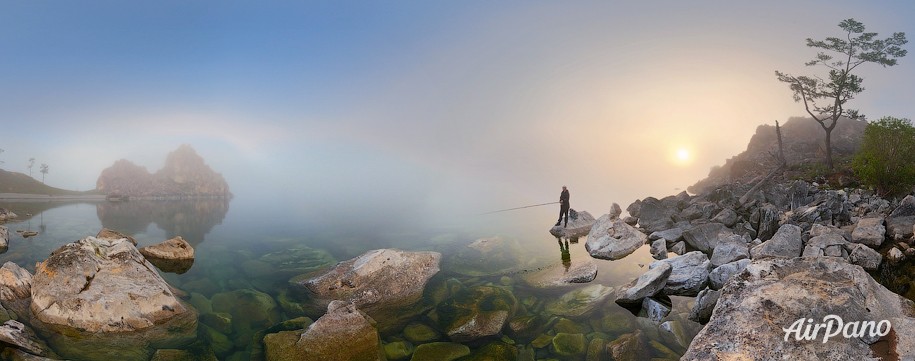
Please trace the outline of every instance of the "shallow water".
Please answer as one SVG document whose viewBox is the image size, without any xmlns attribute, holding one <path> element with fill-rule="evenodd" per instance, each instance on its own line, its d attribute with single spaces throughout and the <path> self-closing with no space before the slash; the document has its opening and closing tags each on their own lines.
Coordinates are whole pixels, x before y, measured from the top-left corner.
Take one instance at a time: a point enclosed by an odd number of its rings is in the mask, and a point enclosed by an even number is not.
<svg viewBox="0 0 915 361">
<path fill-rule="evenodd" d="M 466 343 L 473 350 L 480 350 L 493 343 L 513 345 L 521 354 L 538 359 L 563 358 L 550 344 L 543 345 L 544 336 L 560 332 L 584 334 L 586 348 L 593 339 L 611 341 L 625 334 L 640 330 L 647 350 L 646 357 L 675 359 L 682 354 L 700 326 L 686 319 L 692 299 L 679 297 L 672 298 L 673 311 L 663 320 L 675 320 L 682 326 L 682 332 L 676 335 L 659 330 L 657 324 L 616 305 L 611 297 L 593 312 L 583 317 L 564 319 L 547 310 L 548 304 L 571 290 L 597 284 L 619 288 L 642 274 L 652 260 L 647 245 L 620 261 L 597 260 L 598 278 L 590 283 L 557 289 L 543 289 L 529 286 L 522 280 L 525 275 L 544 269 L 562 269 L 564 256 L 559 242 L 547 232 L 555 213 L 554 209 L 545 207 L 485 216 L 471 215 L 448 217 L 449 221 L 432 226 L 385 220 L 383 215 L 370 215 L 330 221 L 326 218 L 297 214 L 252 202 L 201 200 L 197 201 L 135 201 L 120 203 L 0 202 L 0 206 L 12 210 L 21 216 L 17 221 L 7 223 L 11 238 L 9 250 L 0 256 L 0 262 L 12 261 L 34 273 L 35 262 L 44 260 L 59 246 L 97 233 L 103 226 L 133 235 L 141 246 L 154 244 L 179 234 L 195 247 L 196 259 L 191 269 L 182 274 L 162 273 L 167 282 L 184 291 L 204 296 L 209 303 L 216 299 L 244 303 L 233 291 L 254 290 L 268 294 L 277 305 L 269 322 L 254 322 L 214 336 L 211 329 L 201 330 L 198 342 L 187 347 L 195 353 L 208 353 L 211 348 L 220 359 L 243 360 L 257 358 L 260 353 L 257 332 L 279 323 L 302 315 L 288 304 L 295 301 L 286 286 L 290 277 L 355 257 L 371 249 L 384 248 L 439 251 L 443 254 L 442 271 L 431 280 L 427 289 L 441 288 L 446 284 L 459 284 L 466 288 L 483 285 L 492 285 L 509 291 L 536 323 L 522 333 L 513 333 Z M 467 272 L 471 265 L 461 258 L 469 243 L 484 237 L 500 237 L 508 247 L 496 260 L 487 260 L 481 272 Z M 568 247 L 572 263 L 590 257 L 584 249 L 586 239 L 582 238 Z M 382 341 L 387 343 L 405 340 L 402 328 L 382 333 Z M 23 239 L 15 230 L 39 230 L 39 236 Z M 416 317 L 412 322 L 435 327 L 426 313 Z M 448 341 L 440 333 L 433 341 Z M 583 353 L 570 359 L 584 359 Z"/>
</svg>

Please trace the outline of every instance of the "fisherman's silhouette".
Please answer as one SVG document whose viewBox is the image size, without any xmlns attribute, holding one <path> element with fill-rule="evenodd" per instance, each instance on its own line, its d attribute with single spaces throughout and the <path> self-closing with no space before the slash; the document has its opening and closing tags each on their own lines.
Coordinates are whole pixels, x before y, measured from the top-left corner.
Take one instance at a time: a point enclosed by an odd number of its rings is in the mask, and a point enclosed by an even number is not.
<svg viewBox="0 0 915 361">
<path fill-rule="evenodd" d="M 567 273 L 571 265 L 571 258 L 569 248 L 569 240 L 565 238 L 565 242 L 563 245 L 563 239 L 556 237 L 557 241 L 559 244 L 561 255 L 561 261 Z"/>
</svg>

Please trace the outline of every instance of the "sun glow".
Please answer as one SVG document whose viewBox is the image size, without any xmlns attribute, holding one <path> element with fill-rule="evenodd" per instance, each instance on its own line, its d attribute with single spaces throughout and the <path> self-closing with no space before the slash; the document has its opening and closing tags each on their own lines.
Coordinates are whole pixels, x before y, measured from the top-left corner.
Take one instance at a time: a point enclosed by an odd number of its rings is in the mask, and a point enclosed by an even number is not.
<svg viewBox="0 0 915 361">
<path fill-rule="evenodd" d="M 690 159 L 690 155 L 688 150 L 683 148 L 677 150 L 676 155 L 677 159 L 684 162 L 689 160 Z"/>
<path fill-rule="evenodd" d="M 675 146 L 670 148 L 669 161 L 675 165 L 682 167 L 689 166 L 694 160 L 694 155 L 691 148 L 687 146 Z"/>
</svg>

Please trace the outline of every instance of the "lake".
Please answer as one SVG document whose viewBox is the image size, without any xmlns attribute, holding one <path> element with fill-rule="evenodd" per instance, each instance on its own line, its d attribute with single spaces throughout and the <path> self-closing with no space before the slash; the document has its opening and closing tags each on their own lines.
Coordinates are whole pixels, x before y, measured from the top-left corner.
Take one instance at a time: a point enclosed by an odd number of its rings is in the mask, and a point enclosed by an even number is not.
<svg viewBox="0 0 915 361">
<path fill-rule="evenodd" d="M 133 235 L 141 246 L 154 244 L 175 236 L 182 236 L 195 248 L 196 259 L 192 267 L 183 274 L 161 273 L 171 285 L 196 297 L 191 304 L 210 303 L 216 295 L 242 290 L 252 290 L 269 295 L 273 300 L 278 323 L 303 315 L 291 305 L 297 300 L 288 291 L 288 279 L 300 273 L 330 266 L 374 249 L 391 248 L 413 251 L 436 251 L 442 253 L 441 272 L 430 280 L 427 290 L 458 282 L 463 287 L 490 285 L 509 291 L 534 322 L 525 332 L 510 332 L 506 326 L 504 334 L 465 343 L 472 351 L 481 350 L 491 343 L 510 344 L 526 359 L 585 359 L 586 351 L 569 356 L 549 343 L 555 333 L 583 334 L 585 344 L 610 342 L 624 335 L 637 331 L 647 349 L 645 356 L 660 359 L 678 359 L 701 326 L 686 319 L 693 298 L 671 297 L 672 312 L 661 321 L 671 321 L 678 326 L 673 333 L 659 330 L 658 324 L 616 305 L 611 297 L 594 311 L 580 317 L 559 317 L 545 310 L 547 305 L 568 292 L 595 284 L 618 288 L 645 272 L 652 261 L 647 245 L 619 261 L 597 260 L 598 276 L 592 283 L 556 288 L 539 288 L 525 282 L 526 275 L 546 270 L 562 270 L 564 242 L 547 233 L 558 212 L 553 205 L 485 215 L 472 214 L 452 215 L 427 222 L 419 215 L 412 219 L 386 219 L 388 214 L 365 212 L 346 217 L 322 214 L 320 209 L 304 212 L 239 197 L 230 200 L 95 202 L 0 202 L 0 206 L 14 211 L 21 218 L 7 224 L 11 237 L 9 250 L 0 255 L 0 262 L 12 261 L 34 273 L 36 264 L 62 245 L 95 234 L 103 227 Z M 257 333 L 273 325 L 253 324 L 219 332 L 201 323 L 198 342 L 187 349 L 199 353 L 208 353 L 211 348 L 220 359 L 238 360 L 257 359 L 261 353 Z M 498 260 L 486 260 L 484 268 L 468 273 L 468 265 L 478 260 L 461 260 L 467 245 L 481 238 L 496 238 L 505 248 Z M 567 244 L 572 263 L 589 258 L 582 239 Z M 408 340 L 401 329 L 381 333 L 383 344 Z M 436 329 L 436 323 L 425 313 L 411 321 Z M 23 239 L 15 230 L 38 230 L 39 236 Z M 424 342 L 449 341 L 438 329 L 437 336 Z M 592 211 L 595 219 L 607 211 Z M 415 347 L 423 342 L 409 342 L 408 346 Z"/>
</svg>

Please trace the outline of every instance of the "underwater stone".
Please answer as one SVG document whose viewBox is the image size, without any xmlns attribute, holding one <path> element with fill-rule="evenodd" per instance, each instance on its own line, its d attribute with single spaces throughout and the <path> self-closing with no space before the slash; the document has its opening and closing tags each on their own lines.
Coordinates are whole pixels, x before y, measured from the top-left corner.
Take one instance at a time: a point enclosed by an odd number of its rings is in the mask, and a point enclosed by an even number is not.
<svg viewBox="0 0 915 361">
<path fill-rule="evenodd" d="M 456 343 L 444 342 L 436 342 L 419 345 L 414 352 L 411 361 L 451 361 L 466 356 L 470 354 L 470 350 L 468 346 Z"/>
<path fill-rule="evenodd" d="M 552 350 L 558 355 L 564 357 L 570 357 L 584 354 L 586 350 L 585 336 L 580 333 L 571 334 L 567 333 L 559 333 L 552 339 Z"/>
<path fill-rule="evenodd" d="M 424 324 L 414 322 L 406 326 L 403 331 L 405 338 L 411 342 L 420 343 L 428 342 L 439 338 L 439 333 L 432 328 Z"/>
<path fill-rule="evenodd" d="M 612 296 L 614 292 L 614 288 L 604 286 L 599 284 L 595 284 L 567 292 L 558 299 L 547 304 L 545 311 L 555 315 L 571 317 L 579 317 L 590 313 L 603 304 L 605 300 Z"/>
</svg>

